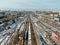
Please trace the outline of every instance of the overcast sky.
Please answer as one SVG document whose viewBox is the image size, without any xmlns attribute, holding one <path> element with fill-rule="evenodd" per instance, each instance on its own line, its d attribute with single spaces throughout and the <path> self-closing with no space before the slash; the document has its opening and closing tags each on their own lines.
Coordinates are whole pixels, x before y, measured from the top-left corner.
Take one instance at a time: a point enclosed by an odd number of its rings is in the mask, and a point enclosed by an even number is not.
<svg viewBox="0 0 60 45">
<path fill-rule="evenodd" d="M 0 0 L 0 9 L 15 9 L 18 10 L 16 9 L 23 10 L 56 10 L 60 11 L 60 0 Z"/>
</svg>

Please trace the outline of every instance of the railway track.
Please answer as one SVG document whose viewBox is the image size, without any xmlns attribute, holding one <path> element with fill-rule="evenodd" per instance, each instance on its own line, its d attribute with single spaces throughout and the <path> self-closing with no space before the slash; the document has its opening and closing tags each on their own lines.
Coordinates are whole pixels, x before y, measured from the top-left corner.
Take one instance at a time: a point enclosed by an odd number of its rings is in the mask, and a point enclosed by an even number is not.
<svg viewBox="0 0 60 45">
<path fill-rule="evenodd" d="M 37 45 L 36 40 L 35 34 L 32 26 L 32 22 L 30 25 L 31 25 L 30 29 L 31 27 L 31 38 L 32 44 L 30 45 Z"/>
<path fill-rule="evenodd" d="M 15 33 L 15 37 L 13 34 L 12 38 L 13 36 L 12 41 L 11 39 L 9 44 L 12 45 L 37 45 L 36 40 L 35 32 L 34 31 L 31 20 L 29 19 L 31 18 L 27 18 L 25 22 L 24 23 L 24 27 L 23 31 L 19 32 L 20 31 L 16 32 Z M 22 30 L 20 28 L 17 30 Z M 14 39 L 14 40 L 13 41 L 13 39 Z"/>
<path fill-rule="evenodd" d="M 4 45 L 49 45 L 49 44 L 47 44 L 47 42 L 46 42 L 46 38 L 44 37 L 45 33 L 49 34 L 49 32 L 46 32 L 46 29 L 50 30 L 50 31 L 54 31 L 54 29 L 52 28 L 50 24 L 45 24 L 45 22 L 42 21 L 37 18 L 37 21 L 33 22 L 34 21 L 33 19 L 34 18 L 28 15 L 25 20 L 21 24 L 19 23 L 19 24 L 17 23 L 18 24 L 14 29 L 14 31 L 12 32 L 11 37 L 9 37 L 9 40 L 7 41 L 9 43 Z M 39 21 L 39 23 L 38 22 Z M 20 25 L 18 26 L 18 25 Z M 17 28 L 17 27 L 19 27 Z M 49 26 L 49 27 L 48 26 Z M 23 28 L 22 28 L 23 27 Z M 51 43 L 51 42 L 50 43 Z"/>
<path fill-rule="evenodd" d="M 37 30 L 40 29 L 40 32 L 39 33 L 43 34 L 41 36 L 39 35 L 40 37 L 43 37 L 39 39 L 41 40 L 42 45 L 44 44 L 47 45 L 48 44 L 48 45 L 54 45 L 55 44 L 55 42 L 52 43 L 53 40 L 47 39 L 46 41 L 45 37 L 43 36 L 44 34 L 43 32 L 47 33 L 47 34 L 50 34 L 49 30 L 52 32 L 53 31 L 53 32 L 55 31 L 53 27 L 52 27 L 48 24 L 43 22 L 43 21 L 40 20 L 37 18 L 38 19 L 38 22 L 35 22 L 38 29 Z M 47 42 L 48 41 L 49 43 L 46 44 L 45 41 Z M 38 27 L 41 27 L 41 28 Z M 48 30 L 45 30 L 48 29 Z M 45 31 L 48 31 L 48 32 Z M 45 40 L 43 41 L 43 40 Z M 39 22 L 39 23 L 38 22 Z M 42 29 L 41 29 L 42 28 Z M 38 31 L 37 31 L 38 32 Z M 49 37 L 50 38 L 50 37 Z M 43 43 L 44 42 L 44 43 Z"/>
</svg>

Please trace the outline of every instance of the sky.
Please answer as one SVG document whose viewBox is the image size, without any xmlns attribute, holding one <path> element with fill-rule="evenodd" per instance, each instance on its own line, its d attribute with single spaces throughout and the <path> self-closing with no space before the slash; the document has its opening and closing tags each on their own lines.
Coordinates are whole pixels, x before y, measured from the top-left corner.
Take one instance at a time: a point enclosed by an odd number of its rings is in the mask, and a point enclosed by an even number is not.
<svg viewBox="0 0 60 45">
<path fill-rule="evenodd" d="M 4 10 L 9 9 L 14 10 L 12 9 L 21 10 L 55 10 L 60 11 L 60 0 L 0 0 L 0 9 Z"/>
</svg>

